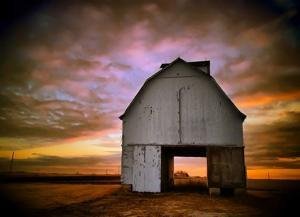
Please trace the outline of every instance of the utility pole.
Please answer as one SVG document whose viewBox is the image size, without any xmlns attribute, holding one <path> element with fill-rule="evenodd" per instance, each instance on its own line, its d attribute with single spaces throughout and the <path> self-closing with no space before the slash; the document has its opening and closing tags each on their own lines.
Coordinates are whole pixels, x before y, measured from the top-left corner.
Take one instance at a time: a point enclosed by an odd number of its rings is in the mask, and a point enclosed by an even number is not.
<svg viewBox="0 0 300 217">
<path fill-rule="evenodd" d="M 14 157 L 14 153 L 13 151 L 12 155 L 9 168 L 9 172 L 12 173 L 13 171 L 13 165 Z"/>
</svg>

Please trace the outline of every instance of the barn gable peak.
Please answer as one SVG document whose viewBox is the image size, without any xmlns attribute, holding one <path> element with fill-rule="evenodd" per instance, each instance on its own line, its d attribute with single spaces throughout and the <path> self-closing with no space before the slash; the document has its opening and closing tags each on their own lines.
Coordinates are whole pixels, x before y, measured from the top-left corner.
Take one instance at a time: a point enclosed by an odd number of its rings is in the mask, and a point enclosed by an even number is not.
<svg viewBox="0 0 300 217">
<path fill-rule="evenodd" d="M 188 64 L 189 65 L 194 67 L 207 74 L 210 74 L 210 61 L 206 60 L 204 61 L 199 61 L 187 62 L 183 60 L 180 57 L 178 58 L 174 61 L 171 63 L 165 63 L 161 64 L 160 68 L 163 69 L 176 61 L 182 61 Z"/>
<path fill-rule="evenodd" d="M 135 102 L 137 98 L 143 91 L 148 85 L 149 82 L 160 75 L 168 69 L 177 64 L 178 63 L 183 63 L 187 66 L 195 69 L 196 72 L 202 73 L 209 76 L 210 80 L 215 84 L 217 88 L 230 103 L 233 107 L 240 115 L 243 120 L 245 119 L 246 115 L 239 111 L 239 110 L 225 93 L 215 80 L 210 74 L 210 61 L 199 61 L 187 62 L 179 57 L 170 63 L 165 63 L 161 64 L 160 69 L 160 70 L 151 76 L 147 79 L 146 80 L 141 88 L 133 99 L 127 107 L 125 111 L 119 118 L 122 120 L 127 113 L 130 108 Z"/>
</svg>

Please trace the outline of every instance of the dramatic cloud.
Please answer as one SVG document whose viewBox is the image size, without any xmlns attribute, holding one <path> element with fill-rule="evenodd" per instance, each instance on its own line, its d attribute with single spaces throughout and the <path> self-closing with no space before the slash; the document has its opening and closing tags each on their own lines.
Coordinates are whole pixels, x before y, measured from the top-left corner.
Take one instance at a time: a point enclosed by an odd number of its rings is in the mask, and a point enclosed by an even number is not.
<svg viewBox="0 0 300 217">
<path fill-rule="evenodd" d="M 117 117 L 122 113 L 145 79 L 154 73 L 163 62 L 169 62 L 179 56 L 190 61 L 211 59 L 212 74 L 241 110 L 248 115 L 245 124 L 245 141 L 247 161 L 251 167 L 275 166 L 285 168 L 299 168 L 299 162 L 299 139 L 295 134 L 299 122 L 300 102 L 299 76 L 300 70 L 299 57 L 300 47 L 299 4 L 295 1 L 247 1 L 237 0 L 228 2 L 222 1 L 200 1 L 192 0 L 164 1 L 90 1 L 43 1 L 36 5 L 21 3 L 17 8 L 9 5 L 0 24 L 1 39 L 0 44 L 0 151 L 23 150 L 38 147 L 44 147 L 85 138 L 92 137 L 90 146 L 83 142 L 87 146 L 117 147 L 121 141 L 108 138 L 108 132 L 119 136 L 121 129 L 120 122 Z M 95 135 L 99 135 L 99 140 L 94 140 Z M 259 161 L 254 156 L 260 156 Z"/>
<path fill-rule="evenodd" d="M 253 125 L 248 125 L 245 138 L 247 144 L 246 148 L 246 152 L 248 159 L 248 167 L 257 166 L 262 166 L 276 168 L 295 168 L 300 169 L 300 134 L 299 136 L 300 126 L 299 124 L 300 120 L 300 112 L 286 112 L 281 120 L 275 121 L 269 124 Z"/>
</svg>

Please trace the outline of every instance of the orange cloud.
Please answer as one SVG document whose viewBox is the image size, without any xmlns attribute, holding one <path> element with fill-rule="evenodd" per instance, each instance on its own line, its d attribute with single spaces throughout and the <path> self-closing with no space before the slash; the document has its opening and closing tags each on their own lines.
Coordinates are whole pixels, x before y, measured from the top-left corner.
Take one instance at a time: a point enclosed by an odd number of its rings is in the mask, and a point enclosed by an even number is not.
<svg viewBox="0 0 300 217">
<path fill-rule="evenodd" d="M 247 172 L 247 178 L 252 179 L 269 179 L 267 178 L 274 179 L 300 179 L 300 169 L 283 169 L 275 168 L 277 169 L 269 168 L 258 168 L 254 169 L 248 169 Z"/>
<path fill-rule="evenodd" d="M 238 97 L 237 96 L 234 100 L 240 108 L 245 109 L 250 108 L 267 105 L 272 103 L 281 101 L 298 100 L 300 99 L 300 91 L 297 91 L 293 92 L 275 93 L 271 94 L 257 93 L 258 94 L 249 95 Z"/>
</svg>

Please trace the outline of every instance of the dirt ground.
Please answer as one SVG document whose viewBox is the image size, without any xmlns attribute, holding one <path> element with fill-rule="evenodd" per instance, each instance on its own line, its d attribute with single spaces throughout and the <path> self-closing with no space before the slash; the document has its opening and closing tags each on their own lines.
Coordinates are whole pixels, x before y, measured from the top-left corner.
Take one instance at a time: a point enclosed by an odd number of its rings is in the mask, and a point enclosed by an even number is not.
<svg viewBox="0 0 300 217">
<path fill-rule="evenodd" d="M 215 216 L 225 217 L 230 216 L 234 217 L 245 216 L 298 216 L 294 212 L 300 200 L 299 192 L 295 191 L 283 191 L 271 189 L 266 190 L 258 189 L 248 190 L 246 194 L 229 197 L 219 196 L 214 196 L 210 197 L 206 188 L 195 188 L 191 185 L 187 188 L 180 187 L 175 189 L 170 192 L 153 194 L 149 193 L 138 193 L 130 192 L 118 185 L 64 184 L 22 184 L 5 184 L 1 186 L 1 191 L 5 196 L 6 201 L 3 203 L 10 212 L 10 216 L 37 216 L 50 217 L 59 216 L 63 217 L 110 216 L 202 216 L 210 217 Z"/>
<path fill-rule="evenodd" d="M 99 198 L 112 193 L 119 189 L 121 185 L 104 185 L 82 184 L 60 184 L 38 183 L 26 183 L 22 184 L 8 184 L 2 185 L 3 191 L 7 196 L 11 195 L 10 197 L 11 201 L 17 204 L 21 204 L 26 207 L 29 207 L 35 209 L 46 209 L 58 207 L 65 206 L 72 204 L 78 204 L 82 202 Z"/>
</svg>

